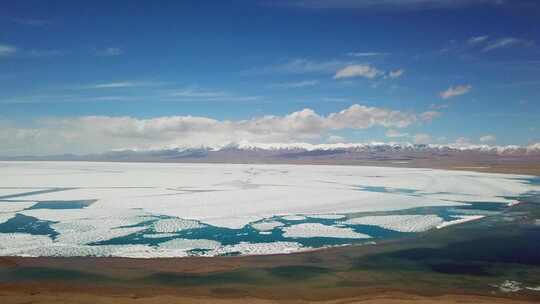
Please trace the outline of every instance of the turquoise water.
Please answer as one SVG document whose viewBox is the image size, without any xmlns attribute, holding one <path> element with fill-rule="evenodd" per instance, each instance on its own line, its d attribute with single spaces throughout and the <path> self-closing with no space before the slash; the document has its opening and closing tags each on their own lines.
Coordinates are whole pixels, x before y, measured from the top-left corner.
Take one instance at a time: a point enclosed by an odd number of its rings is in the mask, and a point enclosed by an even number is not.
<svg viewBox="0 0 540 304">
<path fill-rule="evenodd" d="M 40 209 L 81 209 L 89 206 L 95 202 L 97 200 L 75 200 L 71 201 L 40 201 L 31 207 L 25 210 Z"/>
<path fill-rule="evenodd" d="M 308 247 L 319 248 L 319 247 L 349 244 L 359 244 L 383 239 L 404 237 L 413 233 L 398 232 L 371 225 L 347 225 L 342 223 L 348 218 L 336 219 L 322 219 L 306 217 L 302 220 L 287 220 L 282 217 L 276 216 L 263 221 L 278 221 L 284 225 L 267 231 L 269 234 L 263 234 L 249 225 L 239 229 L 232 229 L 205 225 L 201 228 L 181 231 L 170 236 L 158 237 L 144 237 L 156 233 L 150 226 L 155 221 L 145 222 L 138 225 L 149 227 L 145 230 L 130 235 L 96 243 L 93 245 L 147 244 L 146 245 L 156 246 L 163 242 L 177 238 L 190 239 L 207 239 L 217 241 L 224 245 L 233 245 L 241 242 L 258 243 L 268 243 L 282 241 L 296 242 Z M 299 238 L 289 238 L 284 236 L 282 228 L 305 223 L 317 223 L 330 226 L 340 225 L 338 226 L 351 228 L 356 232 L 370 235 L 371 239 L 358 239 L 323 237 Z M 467 214 L 466 210 L 493 212 L 497 214 L 507 206 L 499 203 L 474 203 L 467 206 L 449 207 L 426 207 L 409 209 L 390 212 L 380 212 L 376 215 L 423 214 L 434 214 L 446 221 L 457 220 L 459 215 Z M 363 214 L 354 214 L 356 218 Z M 370 212 L 364 215 L 371 215 Z"/>
<path fill-rule="evenodd" d="M 177 238 L 192 239 L 208 239 L 217 241 L 224 245 L 233 245 L 241 242 L 260 243 L 268 243 L 280 241 L 293 241 L 309 247 L 318 247 L 356 243 L 362 243 L 368 241 L 373 241 L 373 239 L 363 239 L 333 238 L 325 237 L 303 238 L 290 238 L 284 237 L 281 228 L 306 223 L 319 223 L 325 225 L 339 225 L 343 220 L 307 218 L 303 220 L 286 220 L 281 217 L 273 217 L 265 220 L 273 220 L 281 222 L 285 225 L 268 231 L 271 234 L 261 234 L 259 231 L 248 225 L 240 229 L 233 229 L 218 227 L 207 225 L 201 228 L 186 230 L 176 233 L 172 236 L 161 237 L 157 238 L 153 237 L 147 237 L 143 236 L 156 233 L 151 227 L 142 231 L 130 235 L 96 243 L 94 245 L 146 244 L 149 245 L 157 245 L 162 242 Z M 354 231 L 367 234 L 376 239 L 402 236 L 404 233 L 389 230 L 375 226 L 361 225 L 345 225 L 354 229 Z M 152 223 L 146 222 L 141 226 L 147 226 Z"/>
<path fill-rule="evenodd" d="M 240 229 L 234 229 L 205 225 L 201 228 L 184 230 L 162 237 L 147 237 L 145 236 L 159 234 L 152 229 L 152 224 L 160 219 L 166 219 L 171 217 L 159 216 L 152 220 L 145 221 L 135 225 L 121 227 L 123 228 L 134 227 L 147 227 L 142 231 L 125 236 L 99 242 L 92 243 L 89 245 L 126 245 L 143 244 L 157 247 L 160 243 L 178 238 L 189 239 L 206 239 L 218 241 L 223 245 L 234 245 L 241 242 L 256 243 L 268 243 L 282 241 L 296 242 L 308 247 L 316 248 L 349 244 L 359 244 L 383 239 L 403 237 L 412 234 L 385 229 L 378 226 L 368 225 L 347 225 L 342 222 L 348 218 L 336 219 L 324 219 L 307 217 L 301 220 L 288 220 L 278 216 L 263 220 L 279 221 L 284 225 L 262 233 L 249 225 L 247 225 Z M 305 223 L 317 223 L 330 226 L 336 226 L 352 228 L 356 232 L 370 235 L 371 239 L 358 239 L 323 237 L 299 238 L 289 238 L 284 236 L 282 228 Z M 474 203 L 467 206 L 449 207 L 427 207 L 387 212 L 377 212 L 376 215 L 423 214 L 435 214 L 447 221 L 454 220 L 459 215 L 464 214 L 465 210 L 499 212 L 506 208 L 505 204 L 493 203 Z M 48 235 L 54 238 L 58 233 L 49 226 L 55 222 L 37 220 L 33 217 L 17 214 L 15 217 L 0 225 L 0 233 L 16 232 L 40 235 Z M 94 201 L 41 201 L 28 209 L 64 209 L 85 208 Z M 206 250 L 193 250 L 192 254 L 204 253 Z M 355 214 L 354 218 L 364 215 L 373 215 L 373 212 L 363 214 Z M 386 191 L 388 189 L 376 189 Z"/>
<path fill-rule="evenodd" d="M 128 245 L 143 244 L 157 247 L 160 243 L 178 238 L 189 239 L 205 239 L 218 241 L 223 245 L 234 245 L 241 242 L 256 243 L 268 243 L 282 241 L 296 242 L 308 247 L 316 248 L 349 244 L 359 244 L 383 239 L 403 237 L 412 234 L 385 229 L 381 227 L 372 225 L 350 225 L 342 223 L 348 218 L 336 219 L 324 219 L 307 217 L 301 220 L 288 220 L 278 216 L 266 219 L 263 221 L 277 221 L 282 223 L 283 225 L 263 233 L 248 225 L 240 229 L 232 229 L 202 224 L 202 228 L 190 229 L 181 231 L 161 237 L 146 237 L 159 234 L 152 227 L 153 223 L 161 219 L 166 219 L 171 217 L 157 216 L 154 219 L 142 222 L 135 225 L 121 227 L 121 228 L 138 227 L 146 227 L 142 231 L 125 236 L 88 244 L 92 245 Z M 350 228 L 356 232 L 370 235 L 370 239 L 355 239 L 326 237 L 290 238 L 283 235 L 282 228 L 305 223 L 316 223 L 329 226 L 337 226 Z M 387 212 L 377 212 L 375 215 L 426 214 L 435 214 L 447 221 L 454 220 L 458 215 L 469 214 L 465 211 L 486 211 L 498 213 L 507 207 L 503 204 L 495 203 L 474 203 L 467 206 L 443 207 L 427 207 Z M 49 226 L 55 222 L 37 220 L 33 217 L 17 214 L 15 217 L 0 225 L 0 233 L 18 232 L 39 235 L 48 235 L 54 238 L 58 233 Z M 94 202 L 83 200 L 79 201 L 41 201 L 28 209 L 64 209 L 85 208 Z M 354 218 L 366 215 L 374 215 L 372 212 L 363 214 L 354 214 Z M 194 250 L 192 254 L 204 253 L 204 250 Z M 385 191 L 387 189 L 376 189 Z"/>
<path fill-rule="evenodd" d="M 401 188 L 397 188 L 378 186 L 361 186 L 358 188 L 362 191 L 372 192 L 387 193 L 397 193 L 404 194 L 413 195 L 418 192 L 418 190 L 412 189 Z"/>
<path fill-rule="evenodd" d="M 27 233 L 37 235 L 47 235 L 53 237 L 59 234 L 49 226 L 55 222 L 40 220 L 34 217 L 22 215 L 23 214 L 16 214 L 14 217 L 5 222 L 0 224 L 0 233 Z"/>
</svg>

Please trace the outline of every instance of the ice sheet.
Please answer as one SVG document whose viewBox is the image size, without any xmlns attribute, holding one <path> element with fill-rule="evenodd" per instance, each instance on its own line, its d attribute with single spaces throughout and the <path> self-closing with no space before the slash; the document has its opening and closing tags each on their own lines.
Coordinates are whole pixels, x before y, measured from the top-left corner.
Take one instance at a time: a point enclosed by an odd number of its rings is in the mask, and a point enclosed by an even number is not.
<svg viewBox="0 0 540 304">
<path fill-rule="evenodd" d="M 196 164 L 64 162 L 0 162 L 0 195 L 29 192 L 39 189 L 68 189 L 60 191 L 30 194 L 20 198 L 26 202 L 0 202 L 0 223 L 7 221 L 18 213 L 53 222 L 51 227 L 59 233 L 55 240 L 41 236 L 10 236 L 13 240 L 3 252 L 10 252 L 58 254 L 62 252 L 139 256 L 140 257 L 186 255 L 182 250 L 148 247 L 133 248 L 129 244 L 119 248 L 87 245 L 138 232 L 163 234 L 210 226 L 238 229 L 251 224 L 254 228 L 264 232 L 276 227 L 267 223 L 269 219 L 281 216 L 287 220 L 296 220 L 301 223 L 283 229 L 287 235 L 303 236 L 368 237 L 343 227 L 301 222 L 312 220 L 335 220 L 346 214 L 362 212 L 381 212 L 421 207 L 461 206 L 466 202 L 494 202 L 505 204 L 515 201 L 504 197 L 515 197 L 530 191 L 540 191 L 540 187 L 520 180 L 528 176 L 425 169 L 348 166 Z M 433 215 L 411 215 L 404 217 L 367 217 L 352 220 L 400 231 L 417 232 L 443 225 L 458 224 L 471 219 L 464 217 L 454 221 L 445 222 Z M 276 252 L 280 250 L 304 250 L 295 243 L 243 243 L 211 249 L 212 252 Z M 97 201 L 83 209 L 42 209 L 24 210 L 36 202 L 47 200 L 88 200 Z M 34 238 L 40 249 L 27 248 Z M 157 220 L 153 226 L 147 222 Z"/>
</svg>

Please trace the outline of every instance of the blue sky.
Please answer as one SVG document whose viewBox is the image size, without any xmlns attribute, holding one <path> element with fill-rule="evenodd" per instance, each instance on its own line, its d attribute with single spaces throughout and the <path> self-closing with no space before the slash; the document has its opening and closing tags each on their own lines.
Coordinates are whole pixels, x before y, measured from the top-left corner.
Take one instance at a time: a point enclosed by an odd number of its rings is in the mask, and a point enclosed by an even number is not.
<svg viewBox="0 0 540 304">
<path fill-rule="evenodd" d="M 87 151 L 78 141 L 91 142 L 93 152 L 126 147 L 154 147 L 190 144 L 188 140 L 206 138 L 209 144 L 243 140 L 253 141 L 362 142 L 368 141 L 434 143 L 508 144 L 527 145 L 540 141 L 540 5 L 536 1 L 398 0 L 375 1 L 367 0 L 239 1 L 121 1 L 92 3 L 80 1 L 13 1 L 4 4 L 0 16 L 0 123 L 4 154 L 31 154 Z M 215 138 L 187 122 L 186 117 L 205 119 L 224 132 Z M 314 112 L 303 115 L 292 115 L 307 108 Z M 271 122 L 261 118 L 269 115 L 275 116 Z M 251 121 L 256 127 L 244 125 L 241 121 Z M 347 111 L 337 120 L 339 111 Z M 48 149 L 39 149 L 46 142 Z"/>
</svg>

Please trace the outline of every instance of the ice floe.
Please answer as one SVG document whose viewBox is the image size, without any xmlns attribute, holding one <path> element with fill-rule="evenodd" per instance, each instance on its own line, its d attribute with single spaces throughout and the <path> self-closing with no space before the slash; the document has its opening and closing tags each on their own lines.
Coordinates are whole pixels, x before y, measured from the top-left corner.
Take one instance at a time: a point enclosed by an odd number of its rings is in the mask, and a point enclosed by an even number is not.
<svg viewBox="0 0 540 304">
<path fill-rule="evenodd" d="M 282 242 L 260 243 L 254 243 L 242 242 L 237 244 L 224 246 L 210 252 L 209 255 L 225 255 L 234 253 L 238 253 L 244 255 L 261 255 L 274 254 L 291 253 L 309 250 L 313 248 L 305 247 L 300 243 L 292 242 Z"/>
<path fill-rule="evenodd" d="M 194 220 L 188 220 L 176 218 L 171 218 L 169 219 L 161 219 L 157 221 L 153 224 L 153 228 L 155 232 L 162 233 L 167 233 L 178 232 L 184 230 L 200 228 L 205 226 Z"/>
<path fill-rule="evenodd" d="M 317 237 L 340 238 L 344 238 L 359 239 L 370 238 L 370 236 L 365 234 L 356 232 L 351 228 L 344 228 L 332 226 L 325 225 L 318 223 L 304 223 L 282 228 L 284 237 L 293 238 L 308 238 Z"/>
<path fill-rule="evenodd" d="M 142 236 L 145 238 L 153 239 L 156 238 L 165 238 L 174 237 L 178 235 L 174 233 L 155 233 L 153 234 L 143 234 Z"/>
<path fill-rule="evenodd" d="M 519 291 L 523 289 L 522 284 L 521 282 L 510 280 L 505 280 L 505 281 L 499 284 L 495 284 L 491 286 L 498 288 L 501 292 L 508 293 L 514 293 Z"/>
<path fill-rule="evenodd" d="M 126 226 L 138 224 L 139 221 L 130 218 L 126 219 L 118 218 L 97 218 L 93 219 L 82 219 L 51 224 L 51 226 L 55 231 L 59 233 L 55 240 L 57 242 L 68 244 L 87 244 L 101 242 L 120 237 L 126 236 L 147 229 L 143 226 L 125 227 Z"/>
<path fill-rule="evenodd" d="M 344 224 L 353 225 L 369 225 L 378 226 L 390 230 L 402 232 L 421 232 L 433 229 L 444 222 L 442 218 L 433 214 L 427 215 L 392 215 L 372 216 L 368 216 L 356 218 L 353 218 L 343 222 Z"/>
<path fill-rule="evenodd" d="M 306 219 L 306 217 L 302 215 L 289 215 L 285 216 L 282 216 L 282 219 L 290 221 L 301 221 Z"/>
<path fill-rule="evenodd" d="M 221 243 L 213 240 L 201 239 L 184 239 L 178 238 L 180 239 L 175 239 L 164 242 L 159 244 L 159 249 L 174 249 L 181 250 L 204 249 L 216 249 L 220 247 Z"/>
<path fill-rule="evenodd" d="M 262 221 L 264 222 L 260 222 L 251 224 L 251 228 L 252 227 L 257 230 L 262 231 L 267 231 L 272 230 L 277 227 L 283 226 L 284 224 L 280 222 L 276 221 Z"/>
</svg>

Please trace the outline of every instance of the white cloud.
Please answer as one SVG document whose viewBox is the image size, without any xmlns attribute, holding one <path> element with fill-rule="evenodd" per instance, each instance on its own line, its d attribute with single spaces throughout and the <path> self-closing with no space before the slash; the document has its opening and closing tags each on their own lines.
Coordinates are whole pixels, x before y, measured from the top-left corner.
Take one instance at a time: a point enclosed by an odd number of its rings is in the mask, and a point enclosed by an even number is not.
<svg viewBox="0 0 540 304">
<path fill-rule="evenodd" d="M 319 61 L 315 61 L 302 58 L 298 58 L 279 64 L 277 64 L 260 68 L 256 68 L 245 71 L 246 73 L 251 74 L 271 74 L 276 73 L 297 74 L 320 73 L 333 73 L 337 70 L 347 65 L 353 63 L 337 60 Z"/>
<path fill-rule="evenodd" d="M 479 36 L 472 37 L 466 41 L 470 45 L 476 45 L 481 44 L 487 41 L 489 37 L 490 36 L 485 35 Z"/>
<path fill-rule="evenodd" d="M 160 82 L 140 81 L 119 81 L 117 82 L 100 83 L 91 85 L 84 86 L 81 88 L 88 89 L 110 89 L 125 88 L 146 87 L 159 86 L 164 84 Z"/>
<path fill-rule="evenodd" d="M 131 117 L 88 116 L 40 120 L 33 123 L 34 127 L 18 127 L 12 123 L 5 123 L 0 130 L 0 150 L 3 155 L 26 154 L 87 153 L 96 153 L 114 149 L 133 148 L 145 149 L 178 146 L 196 147 L 201 145 L 210 146 L 224 145 L 228 143 L 245 141 L 267 143 L 275 142 L 320 141 L 327 137 L 333 131 L 347 129 L 365 129 L 377 126 L 394 129 L 403 128 L 420 121 L 419 114 L 366 106 L 356 104 L 339 112 L 333 113 L 323 116 L 310 109 L 306 109 L 281 116 L 270 115 L 243 120 L 218 120 L 206 117 L 184 116 L 170 116 L 142 119 Z"/>
<path fill-rule="evenodd" d="M 430 122 L 441 115 L 441 113 L 437 111 L 425 111 L 427 112 L 420 113 L 419 117 L 421 121 Z"/>
<path fill-rule="evenodd" d="M 173 100 L 182 100 L 215 101 L 255 101 L 260 100 L 265 98 L 262 96 L 239 95 L 224 91 L 209 90 L 205 90 L 197 88 L 192 87 L 190 88 L 185 88 L 177 90 L 169 91 L 168 96 L 173 98 Z"/>
<path fill-rule="evenodd" d="M 431 109 L 438 110 L 445 109 L 449 107 L 449 105 L 447 104 L 431 104 L 430 107 Z"/>
<path fill-rule="evenodd" d="M 472 86 L 470 85 L 459 85 L 457 86 L 451 87 L 444 91 L 440 93 L 440 97 L 444 99 L 447 99 L 466 94 L 472 90 Z"/>
<path fill-rule="evenodd" d="M 279 64 L 264 67 L 245 70 L 244 73 L 251 74 L 271 74 L 275 73 L 298 74 L 333 74 L 335 79 L 341 79 L 357 77 L 362 77 L 372 79 L 380 76 L 384 76 L 385 71 L 380 70 L 375 67 L 368 64 L 362 64 L 351 61 L 332 60 L 322 61 L 316 61 L 305 59 L 294 59 L 287 62 Z M 387 77 L 396 78 L 401 76 L 405 72 L 402 68 L 389 73 Z M 316 84 L 314 80 L 298 82 L 297 87 L 308 86 Z M 379 53 L 349 53 L 349 55 L 358 57 L 363 56 L 374 56 Z M 273 86 L 292 87 L 294 83 L 290 86 L 287 84 L 277 84 Z"/>
<path fill-rule="evenodd" d="M 389 72 L 388 77 L 395 79 L 393 78 L 398 78 L 402 76 L 403 74 L 404 76 L 405 70 L 403 69 L 396 69 L 398 70 L 391 71 Z"/>
<path fill-rule="evenodd" d="M 67 52 L 53 49 L 42 50 L 38 49 L 30 49 L 26 50 L 24 49 L 20 49 L 14 46 L 8 45 L 4 45 L 0 44 L 0 58 L 3 57 L 17 56 L 20 57 L 31 57 L 35 58 L 44 57 L 51 57 L 64 55 Z"/>
<path fill-rule="evenodd" d="M 346 54 L 349 56 L 354 57 L 366 57 L 381 56 L 388 55 L 388 53 L 374 52 L 351 52 Z"/>
<path fill-rule="evenodd" d="M 410 135 L 407 133 L 402 133 L 397 130 L 394 129 L 390 129 L 385 132 L 386 137 L 395 138 L 402 137 L 406 137 Z"/>
<path fill-rule="evenodd" d="M 194 98 L 205 97 L 203 98 L 212 97 L 222 97 L 227 95 L 227 93 L 222 91 L 211 91 L 196 89 L 190 88 L 186 88 L 171 92 L 169 95 L 171 96 L 178 97 L 187 97 Z"/>
<path fill-rule="evenodd" d="M 113 56 L 118 56 L 123 54 L 124 52 L 121 48 L 113 47 L 108 47 L 108 48 L 97 50 L 95 51 L 95 55 L 98 56 L 108 57 Z"/>
<path fill-rule="evenodd" d="M 366 78 L 371 79 L 375 78 L 383 74 L 383 72 L 372 66 L 365 64 L 357 64 L 353 65 L 349 65 L 337 71 L 335 75 L 334 74 L 334 79 L 339 79 L 357 77 L 362 77 Z"/>
<path fill-rule="evenodd" d="M 301 88 L 315 86 L 319 84 L 319 81 L 315 80 L 306 80 L 302 81 L 285 83 L 279 83 L 270 85 L 269 87 L 276 88 L 284 88 L 282 89 L 291 88 Z"/>
<path fill-rule="evenodd" d="M 37 58 L 48 57 L 53 57 L 62 56 L 66 54 L 66 51 L 51 49 L 45 50 L 41 50 L 31 49 L 33 50 L 28 50 L 23 53 L 22 56 L 29 57 Z"/>
<path fill-rule="evenodd" d="M 481 50 L 484 52 L 488 52 L 497 49 L 506 48 L 519 45 L 524 46 L 528 46 L 534 44 L 534 42 L 532 41 L 528 41 L 521 39 L 510 37 L 505 37 L 507 38 L 502 38 L 491 42 Z"/>
<path fill-rule="evenodd" d="M 329 135 L 326 141 L 329 143 L 343 143 L 345 142 L 345 138 L 341 136 L 333 135 Z"/>
<path fill-rule="evenodd" d="M 469 139 L 465 137 L 460 137 L 456 139 L 454 144 L 458 146 L 467 146 L 471 145 L 471 143 Z"/>
<path fill-rule="evenodd" d="M 419 133 L 419 134 L 414 135 L 414 143 L 417 144 L 427 144 L 431 142 L 431 136 L 428 134 L 423 133 Z"/>
<path fill-rule="evenodd" d="M 110 96 L 103 96 L 89 97 L 88 100 L 91 101 L 129 101 L 136 100 L 137 98 L 133 96 L 126 96 L 116 95 L 112 95 Z"/>
<path fill-rule="evenodd" d="M 4 45 L 0 44 L 0 57 L 6 57 L 11 56 L 17 53 L 18 49 L 16 47 L 9 45 Z"/>
<path fill-rule="evenodd" d="M 176 89 L 166 88 L 168 89 L 137 91 L 137 94 L 133 94 L 133 89 L 144 88 L 150 88 L 166 86 L 170 84 L 169 82 L 151 81 L 117 81 L 113 82 L 66 86 L 64 89 L 69 90 L 69 94 L 43 94 L 22 96 L 0 99 L 0 104 L 41 103 L 73 103 L 103 101 L 142 101 L 147 100 L 172 102 L 213 101 L 247 102 L 264 100 L 265 96 L 249 95 L 238 95 L 230 92 L 201 89 L 194 87 Z M 91 90 L 91 94 L 86 91 Z"/>
<path fill-rule="evenodd" d="M 336 113 L 332 113 L 327 116 L 327 125 L 332 129 L 344 129 L 348 128 L 357 129 L 363 129 L 372 127 L 377 125 L 389 128 L 405 128 L 418 120 L 418 115 L 383 108 L 371 107 L 355 104 L 346 109 Z"/>
<path fill-rule="evenodd" d="M 485 136 L 481 136 L 479 140 L 480 140 L 481 143 L 490 143 L 496 141 L 496 137 L 493 135 L 483 135 Z"/>
<path fill-rule="evenodd" d="M 98 89 L 118 88 L 127 88 L 136 87 L 137 85 L 136 83 L 132 82 L 112 82 L 110 83 L 103 83 L 90 86 L 87 88 Z"/>
</svg>

